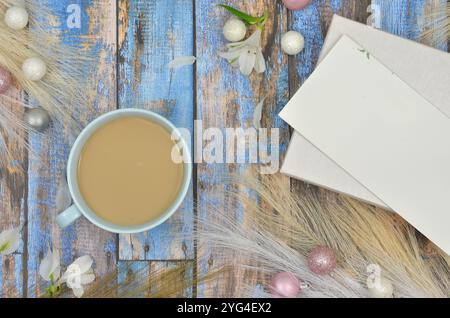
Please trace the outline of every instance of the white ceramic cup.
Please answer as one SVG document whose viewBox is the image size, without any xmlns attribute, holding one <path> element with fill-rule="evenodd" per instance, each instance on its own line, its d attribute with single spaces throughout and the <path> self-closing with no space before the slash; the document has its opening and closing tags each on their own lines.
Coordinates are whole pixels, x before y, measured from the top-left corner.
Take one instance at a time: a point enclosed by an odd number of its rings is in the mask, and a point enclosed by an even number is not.
<svg viewBox="0 0 450 318">
<path fill-rule="evenodd" d="M 66 210 L 60 213 L 56 219 L 58 225 L 62 227 L 66 227 L 82 216 L 86 217 L 90 222 L 107 231 L 115 233 L 136 233 L 149 230 L 159 225 L 168 219 L 179 207 L 183 201 L 188 191 L 192 175 L 192 161 L 188 159 L 190 155 L 190 150 L 178 129 L 169 121 L 165 118 L 153 112 L 146 110 L 129 108 L 112 111 L 101 116 L 90 123 L 81 133 L 77 138 L 71 150 L 68 161 L 67 168 L 67 179 L 70 193 L 74 204 Z M 111 121 L 122 117 L 141 117 L 152 121 L 164 128 L 176 139 L 177 144 L 182 146 L 182 151 L 184 158 L 184 174 L 181 187 L 175 200 L 170 206 L 161 216 L 146 223 L 134 226 L 125 226 L 114 224 L 102 218 L 89 208 L 82 196 L 78 187 L 77 174 L 78 163 L 80 156 L 85 144 L 92 134 L 99 128 Z"/>
</svg>

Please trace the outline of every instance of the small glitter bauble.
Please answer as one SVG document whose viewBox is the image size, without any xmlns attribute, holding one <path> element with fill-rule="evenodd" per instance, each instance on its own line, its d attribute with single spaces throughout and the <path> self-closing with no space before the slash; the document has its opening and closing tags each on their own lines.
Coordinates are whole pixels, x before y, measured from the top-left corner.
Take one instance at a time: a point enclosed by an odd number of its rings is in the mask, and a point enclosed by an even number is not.
<svg viewBox="0 0 450 318">
<path fill-rule="evenodd" d="M 369 285 L 368 286 L 369 297 L 374 298 L 392 298 L 393 296 L 393 285 L 391 281 L 383 277 L 379 277 Z"/>
<path fill-rule="evenodd" d="M 298 10 L 302 9 L 308 5 L 309 3 L 310 5 L 311 0 L 283 0 L 283 2 L 287 9 L 292 10 Z"/>
<path fill-rule="evenodd" d="M 281 41 L 281 47 L 284 52 L 289 55 L 295 55 L 299 53 L 303 50 L 304 46 L 304 38 L 299 32 L 293 31 L 288 31 L 282 36 Z"/>
<path fill-rule="evenodd" d="M 47 67 L 44 61 L 38 57 L 32 57 L 25 60 L 22 65 L 22 71 L 27 79 L 33 81 L 37 81 L 42 79 L 45 75 L 47 71 Z"/>
<path fill-rule="evenodd" d="M 2 94 L 4 93 L 11 87 L 12 81 L 11 73 L 2 67 L 0 65 L 0 94 Z"/>
<path fill-rule="evenodd" d="M 235 42 L 243 40 L 247 32 L 247 28 L 244 22 L 240 20 L 235 18 L 230 18 L 225 24 L 223 28 L 223 32 L 224 36 L 227 40 L 231 42 Z"/>
<path fill-rule="evenodd" d="M 301 287 L 299 280 L 292 273 L 286 272 L 280 272 L 273 276 L 271 282 L 270 288 L 271 292 L 274 297 L 291 298 L 295 298 L 300 293 Z"/>
<path fill-rule="evenodd" d="M 335 269 L 336 265 L 336 257 L 334 251 L 330 248 L 326 246 L 318 246 L 311 251 L 308 256 L 308 266 L 311 271 L 316 274 L 321 275 L 327 275 Z"/>
<path fill-rule="evenodd" d="M 10 28 L 15 30 L 19 30 L 24 28 L 27 26 L 29 17 L 28 13 L 24 7 L 22 6 L 11 6 L 6 12 L 4 17 L 4 21 L 6 25 Z"/>
<path fill-rule="evenodd" d="M 43 130 L 49 126 L 51 120 L 49 115 L 47 111 L 41 108 L 33 108 L 27 110 L 24 115 L 24 121 L 33 128 L 39 131 Z"/>
</svg>

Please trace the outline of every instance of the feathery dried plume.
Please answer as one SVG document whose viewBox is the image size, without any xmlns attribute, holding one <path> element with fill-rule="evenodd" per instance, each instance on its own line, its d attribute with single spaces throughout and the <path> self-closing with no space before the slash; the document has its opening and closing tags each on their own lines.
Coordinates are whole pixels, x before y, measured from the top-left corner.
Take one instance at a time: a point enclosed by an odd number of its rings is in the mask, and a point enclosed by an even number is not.
<svg viewBox="0 0 450 318">
<path fill-rule="evenodd" d="M 86 118 L 87 111 L 91 106 L 86 93 L 87 82 L 86 78 L 93 61 L 90 50 L 87 50 L 89 43 L 83 43 L 78 39 L 80 46 L 64 44 L 60 34 L 48 30 L 60 22 L 44 5 L 34 1 L 25 0 L 25 5 L 29 13 L 29 26 L 22 30 L 13 30 L 6 26 L 3 18 L 6 11 L 15 2 L 11 0 L 0 0 L 0 52 L 0 65 L 11 73 L 14 79 L 14 84 L 10 91 L 0 97 L 0 168 L 8 168 L 14 160 L 11 149 L 28 149 L 27 138 L 27 133 L 33 130 L 23 122 L 22 117 L 26 108 L 36 106 L 44 108 L 49 114 L 52 120 L 63 124 L 72 135 L 70 139 L 80 131 Z M 22 72 L 22 64 L 27 58 L 38 56 L 46 63 L 47 73 L 41 81 L 29 81 Z M 22 95 L 21 90 L 27 93 Z"/>
<path fill-rule="evenodd" d="M 196 235 L 200 242 L 208 242 L 209 247 L 213 244 L 215 253 L 224 257 L 221 262 L 237 269 L 246 269 L 237 272 L 240 280 L 252 272 L 263 278 L 257 283 L 267 287 L 271 275 L 276 272 L 285 271 L 291 272 L 310 286 L 301 293 L 300 297 L 368 297 L 366 284 L 368 264 L 378 264 L 382 270 L 382 275 L 392 281 L 395 287 L 395 297 L 450 297 L 450 257 L 435 247 L 433 255 L 421 253 L 420 240 L 414 228 L 394 213 L 381 210 L 342 196 L 338 202 L 320 200 L 311 193 L 298 194 L 286 188 L 285 177 L 279 175 L 262 177 L 258 179 L 251 177 L 237 177 L 238 187 L 245 187 L 256 192 L 261 200 L 253 200 L 237 191 L 233 191 L 228 194 L 236 208 L 243 207 L 245 211 L 245 221 L 238 220 L 211 204 L 208 217 L 200 218 Z M 338 258 L 338 267 L 332 274 L 324 276 L 315 275 L 307 268 L 307 253 L 317 245 L 326 245 L 334 249 Z M 253 296 L 256 285 L 243 288 L 249 293 L 242 296 Z M 229 253 L 222 253 L 230 250 L 244 257 L 238 257 Z M 266 290 L 261 290 L 260 295 L 268 295 Z"/>
</svg>

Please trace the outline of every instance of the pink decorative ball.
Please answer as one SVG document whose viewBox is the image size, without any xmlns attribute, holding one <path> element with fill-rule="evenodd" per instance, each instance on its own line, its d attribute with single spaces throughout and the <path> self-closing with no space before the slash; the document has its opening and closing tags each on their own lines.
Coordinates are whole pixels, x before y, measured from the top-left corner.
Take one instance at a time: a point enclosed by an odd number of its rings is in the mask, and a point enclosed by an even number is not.
<svg viewBox="0 0 450 318">
<path fill-rule="evenodd" d="M 10 87 L 12 83 L 11 73 L 2 67 L 0 67 L 0 94 L 2 94 L 6 92 Z"/>
<path fill-rule="evenodd" d="M 326 246 L 318 246 L 311 251 L 308 256 L 308 266 L 311 271 L 316 274 L 321 275 L 326 275 L 333 271 L 336 267 L 336 257 L 334 251 L 330 248 Z"/>
<path fill-rule="evenodd" d="M 292 273 L 286 272 L 280 272 L 273 276 L 270 287 L 272 295 L 275 297 L 288 298 L 295 298 L 300 293 L 301 287 L 299 280 Z"/>
<path fill-rule="evenodd" d="M 308 5 L 310 4 L 311 0 L 283 0 L 283 2 L 287 9 L 292 10 L 299 10 L 304 8 Z"/>
</svg>

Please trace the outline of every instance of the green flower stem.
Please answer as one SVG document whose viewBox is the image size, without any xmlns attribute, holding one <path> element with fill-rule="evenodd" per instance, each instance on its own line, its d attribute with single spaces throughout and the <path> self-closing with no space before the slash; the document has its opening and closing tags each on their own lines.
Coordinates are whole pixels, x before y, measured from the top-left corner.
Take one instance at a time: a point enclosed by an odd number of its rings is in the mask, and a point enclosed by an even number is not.
<svg viewBox="0 0 450 318">
<path fill-rule="evenodd" d="M 60 294 L 61 289 L 59 284 L 56 284 L 53 274 L 51 274 L 50 277 L 50 281 L 51 283 L 49 287 L 47 288 L 46 289 L 45 297 L 51 298 L 56 296 Z"/>
<path fill-rule="evenodd" d="M 264 14 L 263 15 L 259 17 L 255 17 L 248 14 L 244 12 L 238 10 L 230 6 L 222 4 L 218 5 L 225 9 L 246 23 L 250 25 L 257 25 L 255 26 L 262 30 L 269 17 L 268 10 L 265 10 Z"/>
</svg>

